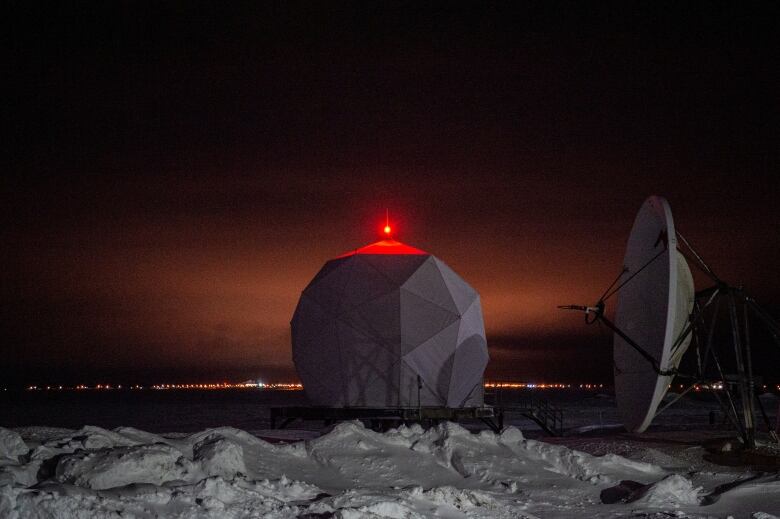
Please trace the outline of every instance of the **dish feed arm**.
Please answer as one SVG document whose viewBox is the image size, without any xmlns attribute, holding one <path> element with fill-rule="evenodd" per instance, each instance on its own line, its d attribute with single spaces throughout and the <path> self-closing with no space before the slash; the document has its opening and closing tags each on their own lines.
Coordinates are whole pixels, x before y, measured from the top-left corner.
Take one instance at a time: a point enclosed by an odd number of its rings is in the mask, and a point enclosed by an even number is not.
<svg viewBox="0 0 780 519">
<path fill-rule="evenodd" d="M 595 306 L 569 305 L 558 306 L 562 309 L 584 311 L 586 323 L 590 324 L 598 320 L 603 323 L 639 353 L 646 360 L 650 363 L 655 373 L 661 376 L 673 376 L 677 374 L 677 369 L 665 370 L 661 370 L 656 359 L 652 356 L 608 319 L 604 314 L 605 305 L 603 301 L 599 301 Z"/>
</svg>

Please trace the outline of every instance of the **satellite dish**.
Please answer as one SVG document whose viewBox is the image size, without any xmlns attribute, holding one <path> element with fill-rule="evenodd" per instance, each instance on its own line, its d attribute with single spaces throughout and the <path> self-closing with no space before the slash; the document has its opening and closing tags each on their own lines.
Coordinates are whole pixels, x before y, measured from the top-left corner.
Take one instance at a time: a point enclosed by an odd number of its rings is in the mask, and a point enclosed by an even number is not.
<svg viewBox="0 0 780 519">
<path fill-rule="evenodd" d="M 662 197 L 652 196 L 645 201 L 637 215 L 628 241 L 615 318 L 615 324 L 624 334 L 614 333 L 614 368 L 617 405 L 625 426 L 631 432 L 642 432 L 649 426 L 672 380 L 671 372 L 678 367 L 682 356 L 690 343 L 691 335 L 684 332 L 693 308 L 695 293 L 691 272 L 683 255 L 678 251 L 676 234 L 671 210 L 667 201 Z M 655 360 L 656 367 L 634 347 L 628 344 L 623 336 L 628 336 Z"/>
<path fill-rule="evenodd" d="M 725 392 L 730 405 L 724 414 L 740 434 L 747 449 L 755 448 L 755 405 L 761 405 L 756 398 L 751 356 L 750 318 L 758 318 L 780 347 L 780 325 L 743 288 L 731 286 L 720 279 L 684 237 L 676 231 L 669 205 L 664 198 L 654 196 L 647 199 L 637 215 L 629 239 L 622 272 L 593 306 L 564 305 L 559 308 L 584 312 L 586 324 L 601 323 L 614 332 L 614 368 L 617 405 L 625 426 L 630 431 L 640 433 L 646 430 L 653 418 L 699 384 Z M 727 303 L 736 375 L 724 374 L 716 345 L 713 332 L 721 319 L 718 309 L 722 300 Z M 701 339 L 697 342 L 697 366 L 695 374 L 685 374 L 689 384 L 678 396 L 659 410 L 659 406 L 694 335 Z M 687 259 L 715 284 L 696 293 Z M 614 324 L 605 314 L 606 300 L 619 293 Z M 738 383 L 740 411 L 735 403 L 737 396 L 724 381 L 730 380 Z M 761 412 L 768 431 L 773 429 L 765 412 Z M 776 442 L 780 441 L 774 432 L 769 433 Z M 705 328 L 710 330 L 704 343 Z"/>
</svg>

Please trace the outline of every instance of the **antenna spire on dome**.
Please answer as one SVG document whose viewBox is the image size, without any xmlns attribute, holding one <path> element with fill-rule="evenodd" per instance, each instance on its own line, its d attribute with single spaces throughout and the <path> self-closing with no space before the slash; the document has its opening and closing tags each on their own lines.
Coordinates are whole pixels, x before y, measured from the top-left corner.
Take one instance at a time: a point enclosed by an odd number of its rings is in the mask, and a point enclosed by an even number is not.
<svg viewBox="0 0 780 519">
<path fill-rule="evenodd" d="M 384 235 L 385 235 L 387 239 L 391 239 L 392 235 L 391 234 L 392 230 L 389 223 L 389 209 L 386 209 L 386 224 L 383 229 Z"/>
</svg>

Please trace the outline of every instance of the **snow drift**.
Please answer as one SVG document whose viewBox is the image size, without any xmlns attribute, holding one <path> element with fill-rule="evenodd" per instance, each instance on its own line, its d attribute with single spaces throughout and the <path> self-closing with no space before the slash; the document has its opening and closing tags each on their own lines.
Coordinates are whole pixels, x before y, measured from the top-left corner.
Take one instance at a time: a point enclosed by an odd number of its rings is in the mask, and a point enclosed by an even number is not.
<svg viewBox="0 0 780 519">
<path fill-rule="evenodd" d="M 16 432 L 0 428 L 0 517 L 156 517 L 385 517 L 404 518 L 431 517 L 503 517 L 510 518 L 633 515 L 635 511 L 673 511 L 676 515 L 696 517 L 743 510 L 769 517 L 780 509 L 780 483 L 777 475 L 757 478 L 726 493 L 712 506 L 700 506 L 700 498 L 706 491 L 689 475 L 674 474 L 658 466 L 613 455 L 597 457 L 565 447 L 525 439 L 520 431 L 510 427 L 501 434 L 484 431 L 474 434 L 450 422 L 425 431 L 419 426 L 404 427 L 381 434 L 354 422 L 340 424 L 318 439 L 284 445 L 273 444 L 234 428 L 211 429 L 185 437 L 160 436 L 125 427 L 110 431 L 90 426 L 77 431 L 28 434 L 24 438 Z M 600 504 L 599 491 L 622 480 L 635 480 L 649 487 L 634 503 Z M 722 476 L 708 476 L 713 484 L 723 482 Z"/>
</svg>

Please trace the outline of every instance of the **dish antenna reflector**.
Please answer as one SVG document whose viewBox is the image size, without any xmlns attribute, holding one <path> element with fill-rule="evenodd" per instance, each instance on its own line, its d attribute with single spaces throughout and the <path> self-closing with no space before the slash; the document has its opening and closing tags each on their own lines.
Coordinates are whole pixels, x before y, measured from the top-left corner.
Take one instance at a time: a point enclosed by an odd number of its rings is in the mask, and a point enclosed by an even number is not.
<svg viewBox="0 0 780 519">
<path fill-rule="evenodd" d="M 677 241 L 672 213 L 667 200 L 654 196 L 647 199 L 637 215 L 628 241 L 621 278 L 624 283 L 619 292 L 614 324 L 644 349 L 656 363 L 651 363 L 620 334 L 615 333 L 613 353 L 616 401 L 624 424 L 630 432 L 644 432 L 649 425 L 672 380 L 672 376 L 691 341 L 691 334 L 686 332 L 686 324 L 693 309 L 695 293 L 692 275 L 684 256 L 677 250 Z"/>
</svg>

